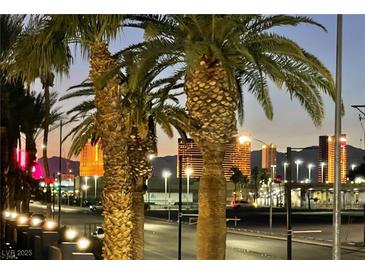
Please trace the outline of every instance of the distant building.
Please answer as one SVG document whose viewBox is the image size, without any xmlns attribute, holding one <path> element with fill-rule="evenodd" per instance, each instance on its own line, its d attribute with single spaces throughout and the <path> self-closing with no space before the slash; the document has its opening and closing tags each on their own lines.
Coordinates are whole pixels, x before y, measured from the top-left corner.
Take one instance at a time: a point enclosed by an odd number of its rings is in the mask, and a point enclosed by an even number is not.
<svg viewBox="0 0 365 274">
<path fill-rule="evenodd" d="M 335 136 L 332 136 L 328 137 L 328 182 L 330 183 L 334 183 L 335 179 L 335 168 L 334 170 L 335 162 Z M 341 134 L 340 143 L 341 149 L 340 153 L 341 161 L 341 173 L 340 180 L 342 183 L 346 183 L 347 167 L 347 143 L 346 134 Z"/>
<path fill-rule="evenodd" d="M 317 172 L 318 182 L 323 183 L 328 182 L 328 136 L 319 136 L 319 155 L 318 159 Z M 323 169 L 323 179 L 322 176 L 322 167 Z"/>
<path fill-rule="evenodd" d="M 80 155 L 80 176 L 103 176 L 104 174 L 103 163 L 103 153 L 100 145 L 96 144 L 92 147 L 90 140 L 84 147 L 81 152 Z"/>
<path fill-rule="evenodd" d="M 226 151 L 223 163 L 224 171 L 224 175 L 227 181 L 229 180 L 232 174 L 231 170 L 230 170 L 232 166 L 237 166 L 241 171 L 244 175 L 251 176 L 251 142 L 246 142 L 242 144 L 238 142 L 236 138 L 233 138 L 231 142 L 226 145 Z M 177 177 L 179 173 L 179 156 L 182 155 L 182 167 L 183 171 L 182 173 L 183 177 L 186 177 L 186 171 L 189 167 L 192 171 L 191 177 L 201 177 L 203 172 L 203 161 L 201 153 L 198 147 L 195 142 L 191 139 L 187 139 L 185 143 L 181 138 L 178 141 L 177 170 Z"/>
<path fill-rule="evenodd" d="M 269 144 L 271 145 L 264 145 L 262 146 L 261 155 L 261 168 L 271 170 L 271 166 L 274 165 L 276 165 L 277 160 L 276 157 L 277 154 L 276 147 L 274 144 Z"/>
</svg>

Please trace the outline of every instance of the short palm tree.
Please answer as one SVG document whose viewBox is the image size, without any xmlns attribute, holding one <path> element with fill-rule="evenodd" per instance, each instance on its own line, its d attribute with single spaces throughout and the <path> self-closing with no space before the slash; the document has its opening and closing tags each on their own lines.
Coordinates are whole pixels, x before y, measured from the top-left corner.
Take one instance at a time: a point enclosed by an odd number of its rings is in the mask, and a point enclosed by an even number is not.
<svg viewBox="0 0 365 274">
<path fill-rule="evenodd" d="M 156 78 L 166 66 L 166 61 L 159 62 L 156 55 L 153 60 L 140 58 L 136 60 L 135 53 L 122 61 L 122 69 L 126 73 L 120 72 L 118 77 L 122 79 L 121 87 L 125 90 L 119 106 L 130 116 L 129 127 L 128 152 L 131 174 L 130 179 L 133 186 L 133 206 L 134 212 L 133 227 L 133 259 L 143 259 L 144 204 L 143 197 L 145 180 L 151 176 L 152 169 L 149 155 L 157 153 L 156 124 L 160 125 L 169 137 L 173 136 L 172 126 L 176 128 L 181 135 L 185 136 L 184 130 L 187 119 L 185 111 L 176 105 L 171 105 L 170 102 L 178 103 L 177 97 L 179 93 L 173 92 L 178 88 L 183 87 L 178 82 L 183 74 L 180 70 L 170 77 L 162 78 Z M 73 108 L 69 113 L 75 113 L 69 121 L 81 121 L 66 137 L 73 135 L 73 142 L 69 151 L 70 155 L 78 155 L 89 138 L 94 144 L 100 140 L 103 147 L 103 141 L 98 134 L 95 121 L 94 89 L 89 83 L 85 83 L 76 87 L 75 91 L 63 97 L 62 100 L 75 97 L 88 96 L 87 100 Z"/>
<path fill-rule="evenodd" d="M 48 117 L 49 131 L 50 132 L 58 127 L 58 122 L 62 117 L 63 112 L 60 112 L 60 107 L 55 107 L 55 103 L 57 102 L 57 93 L 50 93 L 50 108 L 49 115 L 47 115 L 48 109 L 45 105 L 45 96 L 40 93 L 36 94 L 34 91 L 19 97 L 18 98 L 19 103 L 18 108 L 18 113 L 21 118 L 19 125 L 20 131 L 24 133 L 26 138 L 25 144 L 25 148 L 27 152 L 26 177 L 24 185 L 22 189 L 24 194 L 22 196 L 23 201 L 22 204 L 22 212 L 29 212 L 30 186 L 33 182 L 32 175 L 32 170 L 36 157 L 36 142 L 45 128 L 43 127 L 45 118 Z"/>
<path fill-rule="evenodd" d="M 267 117 L 272 120 L 273 110 L 268 89 L 268 79 L 288 92 L 291 98 L 296 98 L 309 114 L 315 125 L 320 125 L 324 115 L 323 105 L 321 93 L 327 94 L 334 98 L 334 83 L 330 72 L 316 57 L 306 51 L 293 41 L 281 35 L 276 34 L 274 28 L 282 26 L 295 26 L 299 24 L 310 24 L 325 28 L 308 17 L 280 15 L 269 16 L 255 15 L 137 15 L 127 25 L 144 29 L 148 44 L 169 56 L 176 56 L 176 60 L 186 66 L 185 83 L 184 89 L 187 97 L 186 105 L 190 116 L 190 123 L 193 127 L 191 134 L 201 151 L 204 163 L 204 169 L 199 188 L 199 215 L 197 229 L 197 259 L 225 259 L 226 223 L 226 183 L 223 173 L 222 163 L 225 152 L 225 145 L 236 135 L 236 110 L 241 122 L 243 118 L 243 97 L 244 91 L 252 93 L 262 105 Z"/>
<path fill-rule="evenodd" d="M 31 83 L 38 78 L 41 80 L 45 101 L 45 114 L 43 124 L 43 153 L 45 176 L 50 178 L 50 173 L 48 163 L 47 150 L 50 116 L 50 89 L 53 85 L 54 79 L 53 71 L 60 75 L 68 73 L 68 69 L 71 61 L 71 56 L 69 50 L 68 45 L 54 35 L 50 35 L 45 38 L 40 30 L 42 23 L 42 17 L 38 16 L 31 16 L 29 21 L 7 52 L 7 55 L 1 65 L 8 71 L 8 81 L 20 79 L 28 84 L 28 90 Z M 51 216 L 51 191 L 49 183 L 47 186 L 47 215 Z"/>
</svg>

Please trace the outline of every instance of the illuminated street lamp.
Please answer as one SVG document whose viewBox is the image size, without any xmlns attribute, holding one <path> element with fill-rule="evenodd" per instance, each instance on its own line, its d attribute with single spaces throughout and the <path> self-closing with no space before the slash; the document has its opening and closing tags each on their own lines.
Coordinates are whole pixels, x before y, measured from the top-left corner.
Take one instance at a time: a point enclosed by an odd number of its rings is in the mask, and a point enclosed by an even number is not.
<svg viewBox="0 0 365 274">
<path fill-rule="evenodd" d="M 272 228 L 272 214 L 273 216 L 272 206 L 273 202 L 272 201 L 272 183 L 275 177 L 275 171 L 276 165 L 271 165 L 272 171 L 272 177 L 270 181 L 270 189 L 269 187 L 270 201 L 269 199 L 270 203 L 269 222 L 270 231 Z"/>
<path fill-rule="evenodd" d="M 314 164 L 310 163 L 308 165 L 308 179 L 310 183 L 311 181 L 311 170 L 314 166 Z"/>
<path fill-rule="evenodd" d="M 186 168 L 185 172 L 187 176 L 187 202 L 189 202 L 189 187 L 190 181 L 189 183 L 190 176 L 193 172 L 193 169 L 188 167 L 189 168 Z"/>
<path fill-rule="evenodd" d="M 96 200 L 97 197 L 97 182 L 98 176 L 95 175 L 94 177 L 95 181 L 95 187 L 94 196 Z"/>
<path fill-rule="evenodd" d="M 351 170 L 354 171 L 354 169 L 358 166 L 355 164 L 351 164 Z"/>
<path fill-rule="evenodd" d="M 324 162 L 322 162 L 320 163 L 321 167 L 321 171 L 322 183 L 325 183 L 324 172 L 324 166 L 327 164 Z"/>
<path fill-rule="evenodd" d="M 163 171 L 162 175 L 163 175 L 165 182 L 165 207 L 167 204 L 167 181 L 168 177 L 172 176 L 171 175 L 171 172 L 166 170 L 164 171 Z"/>
<path fill-rule="evenodd" d="M 75 240 L 78 235 L 78 232 L 76 230 L 72 229 L 67 229 L 65 232 L 65 236 L 66 240 L 71 241 Z"/>
<path fill-rule="evenodd" d="M 89 248 L 90 244 L 91 244 L 90 240 L 84 237 L 80 238 L 77 242 L 77 246 L 78 250 L 83 251 L 84 251 Z"/>
<path fill-rule="evenodd" d="M 288 162 L 284 162 L 283 164 L 284 168 L 284 184 L 286 182 L 287 174 L 287 166 L 289 165 Z"/>
<path fill-rule="evenodd" d="M 82 188 L 85 192 L 85 199 L 87 199 L 87 195 L 88 183 L 88 176 L 86 176 L 85 179 L 85 183 L 82 187 Z"/>
<path fill-rule="evenodd" d="M 304 162 L 301 160 L 297 160 L 295 161 L 296 167 L 296 181 L 299 182 L 299 165 L 300 165 Z"/>
<path fill-rule="evenodd" d="M 150 193 L 148 187 L 148 182 L 149 184 L 148 177 L 145 182 L 146 182 L 147 192 L 146 190 L 147 197 L 147 201 L 150 202 Z M 150 154 L 146 157 L 148 157 L 148 160 L 152 162 L 152 160 L 157 156 L 154 154 Z"/>
<path fill-rule="evenodd" d="M 155 154 L 149 154 L 148 157 L 148 158 L 151 162 L 156 156 Z"/>
</svg>

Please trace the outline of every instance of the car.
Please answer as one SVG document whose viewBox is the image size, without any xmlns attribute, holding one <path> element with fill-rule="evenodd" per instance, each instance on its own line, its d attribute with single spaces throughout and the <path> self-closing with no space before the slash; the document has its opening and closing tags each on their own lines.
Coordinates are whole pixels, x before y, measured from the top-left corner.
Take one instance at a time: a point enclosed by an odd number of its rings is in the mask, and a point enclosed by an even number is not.
<svg viewBox="0 0 365 274">
<path fill-rule="evenodd" d="M 236 209 L 243 208 L 252 208 L 255 206 L 246 200 L 241 199 L 239 200 L 232 200 L 231 204 L 232 208 Z"/>
<path fill-rule="evenodd" d="M 98 203 L 93 205 L 91 205 L 89 206 L 90 210 L 95 213 L 101 213 L 103 211 L 103 207 L 101 202 Z"/>
<path fill-rule="evenodd" d="M 104 239 L 104 231 L 102 227 L 101 226 L 97 226 L 95 232 L 94 231 L 91 235 L 96 238 L 101 240 Z"/>
</svg>

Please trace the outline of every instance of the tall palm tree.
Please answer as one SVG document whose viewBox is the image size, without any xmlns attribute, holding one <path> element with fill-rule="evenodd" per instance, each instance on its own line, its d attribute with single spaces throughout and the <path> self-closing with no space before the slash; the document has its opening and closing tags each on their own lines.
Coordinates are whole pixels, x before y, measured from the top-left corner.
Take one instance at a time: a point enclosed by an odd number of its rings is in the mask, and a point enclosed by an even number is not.
<svg viewBox="0 0 365 274">
<path fill-rule="evenodd" d="M 64 74 L 68 74 L 68 70 L 70 65 L 71 59 L 70 51 L 67 44 L 53 33 L 52 33 L 45 38 L 40 30 L 43 22 L 41 16 L 31 16 L 29 21 L 8 51 L 5 61 L 1 63 L 6 69 L 8 73 L 8 80 L 21 79 L 28 84 L 28 90 L 31 83 L 38 78 L 41 80 L 45 101 L 45 118 L 43 122 L 43 153 L 45 176 L 50 178 L 50 173 L 48 165 L 48 158 L 47 151 L 50 114 L 50 89 L 53 85 L 54 77 L 53 71 L 60 75 Z M 51 208 L 51 191 L 49 183 L 47 186 L 47 214 L 49 217 L 52 213 Z"/>
<path fill-rule="evenodd" d="M 11 176 L 14 172 L 16 167 L 16 158 L 15 151 L 17 143 L 19 127 L 12 120 L 13 116 L 14 97 L 23 91 L 23 82 L 19 79 L 9 82 L 7 78 L 8 71 L 2 66 L 0 66 L 0 84 L 1 90 L 0 94 L 1 104 L 1 163 L 0 201 L 0 208 L 1 212 L 5 208 L 13 207 L 13 201 L 11 201 L 11 193 L 13 193 L 14 184 L 11 183 Z M 7 53 L 14 43 L 21 32 L 22 29 L 24 16 L 0 15 L 0 27 L 1 31 L 0 40 L 0 64 L 5 60 Z"/>
<path fill-rule="evenodd" d="M 157 152 L 156 140 L 156 124 L 160 125 L 161 127 L 169 137 L 173 136 L 172 126 L 176 128 L 181 135 L 185 136 L 184 130 L 186 130 L 185 125 L 187 118 L 185 111 L 177 106 L 172 105 L 168 102 L 173 102 L 178 103 L 177 96 L 181 94 L 173 91 L 182 86 L 177 82 L 181 79 L 182 72 L 178 71 L 173 76 L 164 78 L 156 78 L 166 66 L 165 62 L 160 62 L 155 58 L 149 60 L 145 59 L 133 60 L 131 58 L 122 62 L 122 67 L 125 73 L 120 72 L 120 78 L 124 80 L 122 84 L 129 90 L 125 93 L 120 105 L 130 116 L 128 147 L 129 162 L 131 173 L 131 181 L 133 184 L 133 206 L 135 215 L 133 221 L 133 259 L 143 259 L 144 211 L 144 203 L 143 199 L 144 185 L 145 180 L 151 176 L 152 168 L 151 163 L 148 156 Z M 70 151 L 70 156 L 79 154 L 86 142 L 91 139 L 94 144 L 100 139 L 97 133 L 95 121 L 95 107 L 93 99 L 94 91 L 86 82 L 84 85 L 78 86 L 76 91 L 66 95 L 62 99 L 84 96 L 89 96 L 87 100 L 73 108 L 69 113 L 76 113 L 71 117 L 70 121 L 81 120 L 79 124 L 66 137 L 73 135 L 73 142 Z"/>
<path fill-rule="evenodd" d="M 324 27 L 307 17 L 297 16 L 277 15 L 272 16 L 248 15 L 137 15 L 125 25 L 144 28 L 148 44 L 163 51 L 169 56 L 173 55 L 186 66 L 185 84 L 184 88 L 187 98 L 186 106 L 189 112 L 190 122 L 194 128 L 190 133 L 202 152 L 204 169 L 199 188 L 199 215 L 197 229 L 197 259 L 225 259 L 226 224 L 225 215 L 226 183 L 223 173 L 222 163 L 225 152 L 225 146 L 236 133 L 236 110 L 243 121 L 243 92 L 251 92 L 262 105 L 267 117 L 272 120 L 273 110 L 268 89 L 268 79 L 288 92 L 291 98 L 296 98 L 308 113 L 316 126 L 320 125 L 324 115 L 323 105 L 321 93 L 330 95 L 334 99 L 334 84 L 330 72 L 316 57 L 306 51 L 293 41 L 281 35 L 276 34 L 274 28 L 282 26 L 295 26 L 299 24 L 311 24 L 324 29 Z"/>
<path fill-rule="evenodd" d="M 18 113 L 21 118 L 20 123 L 20 131 L 24 133 L 26 138 L 25 145 L 25 149 L 27 153 L 27 160 L 25 174 L 26 175 L 23 188 L 22 203 L 22 212 L 29 212 L 30 187 L 33 182 L 32 175 L 32 171 L 36 157 L 36 142 L 42 132 L 45 118 L 47 117 L 49 126 L 50 126 L 49 131 L 50 132 L 58 127 L 58 122 L 62 116 L 62 112 L 60 112 L 60 107 L 54 107 L 57 100 L 57 93 L 50 93 L 50 111 L 45 105 L 45 96 L 40 93 L 36 94 L 34 91 L 17 98 L 21 101 L 18 107 Z"/>
<path fill-rule="evenodd" d="M 105 235 L 103 252 L 106 259 L 131 259 L 133 225 L 132 224 L 133 213 L 132 208 L 132 189 L 128 181 L 129 174 L 127 152 L 127 133 L 124 129 L 129 118 L 123 114 L 119 107 L 120 94 L 122 90 L 118 88 L 119 80 L 116 76 L 109 79 L 106 85 L 102 87 L 96 87 L 96 98 L 95 102 L 97 110 L 96 117 L 98 133 L 103 142 L 104 154 L 104 167 L 105 171 L 104 178 L 105 185 L 103 194 L 104 214 L 104 225 Z M 39 18 L 40 23 L 37 28 L 44 46 L 50 43 L 58 43 L 65 45 L 72 43 L 80 45 L 84 56 L 89 55 L 90 69 L 89 77 L 93 83 L 104 73 L 115 66 L 115 62 L 110 53 L 108 47 L 109 40 L 116 37 L 123 17 L 122 15 L 44 15 Z"/>
</svg>

